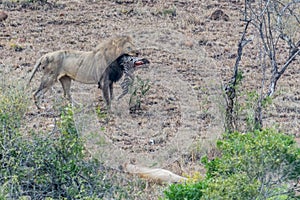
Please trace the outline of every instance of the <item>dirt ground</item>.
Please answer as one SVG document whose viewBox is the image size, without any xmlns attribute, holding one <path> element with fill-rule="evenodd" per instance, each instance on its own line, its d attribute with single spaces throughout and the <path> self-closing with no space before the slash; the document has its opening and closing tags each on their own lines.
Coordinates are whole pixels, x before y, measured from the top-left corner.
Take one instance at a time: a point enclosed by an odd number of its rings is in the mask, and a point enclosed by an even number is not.
<svg viewBox="0 0 300 200">
<path fill-rule="evenodd" d="M 231 76 L 236 57 L 237 46 L 244 23 L 240 21 L 243 1 L 212 0 L 208 1 L 188 0 L 165 1 L 157 0 L 141 0 L 95 1 L 74 0 L 72 1 L 59 1 L 42 4 L 21 3 L 15 4 L 0 0 L 0 9 L 8 13 L 8 18 L 0 24 L 0 64 L 6 67 L 4 76 L 25 84 L 37 59 L 45 53 L 61 49 L 92 50 L 102 39 L 117 35 L 131 35 L 143 56 L 151 61 L 149 68 L 138 71 L 137 76 L 150 81 L 151 89 L 142 102 L 142 111 L 137 114 L 130 114 L 128 108 L 129 95 L 112 104 L 113 114 L 109 115 L 108 122 L 97 115 L 96 108 L 101 98 L 101 92 L 96 85 L 84 85 L 76 83 L 72 85 L 72 96 L 80 105 L 76 110 L 76 122 L 78 127 L 87 138 L 87 146 L 93 155 L 105 160 L 105 164 L 117 168 L 127 162 L 130 162 L 149 167 L 161 167 L 179 174 L 190 174 L 199 168 L 198 157 L 210 152 L 215 140 L 223 133 L 224 105 L 222 86 Z M 264 125 L 274 127 L 299 137 L 300 95 L 298 88 L 300 77 L 299 58 L 291 66 L 279 82 L 273 103 L 264 114 Z M 28 123 L 25 128 L 51 131 L 55 122 L 53 108 L 61 102 L 62 90 L 57 83 L 45 98 L 46 109 L 40 112 L 33 106 L 33 101 L 26 119 Z M 258 88 L 260 83 L 256 78 L 258 71 L 255 65 L 256 56 L 250 51 L 246 51 L 242 63 L 245 79 L 245 88 Z M 210 16 L 217 9 L 222 9 L 227 16 L 215 19 Z M 39 86 L 40 72 L 35 78 L 31 86 L 31 92 Z M 120 91 L 120 86 L 116 84 L 116 96 Z M 100 106 L 105 105 L 101 99 Z"/>
</svg>

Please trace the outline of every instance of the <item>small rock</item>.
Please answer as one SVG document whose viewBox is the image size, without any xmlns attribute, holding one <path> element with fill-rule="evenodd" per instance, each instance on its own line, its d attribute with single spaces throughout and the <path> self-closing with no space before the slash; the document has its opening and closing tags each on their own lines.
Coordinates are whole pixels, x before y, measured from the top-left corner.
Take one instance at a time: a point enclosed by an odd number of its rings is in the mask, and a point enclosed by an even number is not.
<svg viewBox="0 0 300 200">
<path fill-rule="evenodd" d="M 184 46 L 185 46 L 191 49 L 193 48 L 193 42 L 189 40 L 187 40 L 184 42 Z"/>
<path fill-rule="evenodd" d="M 202 39 L 198 41 L 198 45 L 200 46 L 209 44 L 208 43 L 208 40 Z"/>
<path fill-rule="evenodd" d="M 49 124 L 48 127 L 50 128 L 54 128 L 56 126 L 53 124 Z"/>
<path fill-rule="evenodd" d="M 23 43 L 27 42 L 26 41 L 26 38 L 22 37 L 23 38 L 19 38 L 18 41 L 18 42 Z"/>
<path fill-rule="evenodd" d="M 229 16 L 222 11 L 223 10 L 217 9 L 219 10 L 214 11 L 211 16 L 210 19 L 215 20 L 220 20 L 229 21 Z"/>
<path fill-rule="evenodd" d="M 1 22 L 7 19 L 8 15 L 3 11 L 0 11 L 0 22 Z"/>
<path fill-rule="evenodd" d="M 150 145 L 154 145 L 155 144 L 155 140 L 154 139 L 150 139 L 149 142 Z"/>
</svg>

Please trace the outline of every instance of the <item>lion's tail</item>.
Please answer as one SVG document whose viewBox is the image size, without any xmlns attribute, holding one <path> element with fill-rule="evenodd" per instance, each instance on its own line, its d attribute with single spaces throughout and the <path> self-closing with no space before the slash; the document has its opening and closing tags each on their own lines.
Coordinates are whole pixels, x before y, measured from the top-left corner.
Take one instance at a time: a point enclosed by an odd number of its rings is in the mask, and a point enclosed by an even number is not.
<svg viewBox="0 0 300 200">
<path fill-rule="evenodd" d="M 44 57 L 41 57 L 36 63 L 34 67 L 29 80 L 27 84 L 27 87 L 29 85 L 34 76 L 36 72 L 40 66 Z"/>
</svg>

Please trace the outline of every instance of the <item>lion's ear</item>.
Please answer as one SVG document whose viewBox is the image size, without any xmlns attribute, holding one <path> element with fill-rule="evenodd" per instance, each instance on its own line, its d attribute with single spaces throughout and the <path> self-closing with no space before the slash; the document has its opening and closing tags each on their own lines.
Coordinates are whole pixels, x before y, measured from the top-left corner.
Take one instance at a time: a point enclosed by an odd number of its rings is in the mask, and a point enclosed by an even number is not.
<svg viewBox="0 0 300 200">
<path fill-rule="evenodd" d="M 135 50 L 135 46 L 132 41 L 128 40 L 124 40 L 122 45 L 124 50 L 126 53 L 133 52 Z"/>
<path fill-rule="evenodd" d="M 131 37 L 127 35 L 128 36 L 125 36 L 126 39 L 125 40 L 130 43 L 132 43 L 132 41 L 133 41 Z"/>
</svg>

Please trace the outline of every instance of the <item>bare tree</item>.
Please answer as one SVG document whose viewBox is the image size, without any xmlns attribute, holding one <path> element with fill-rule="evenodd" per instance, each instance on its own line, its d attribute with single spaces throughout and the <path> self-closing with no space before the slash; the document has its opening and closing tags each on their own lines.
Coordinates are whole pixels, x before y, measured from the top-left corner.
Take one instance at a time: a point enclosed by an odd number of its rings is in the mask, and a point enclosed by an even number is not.
<svg viewBox="0 0 300 200">
<path fill-rule="evenodd" d="M 255 110 L 254 125 L 253 129 L 258 129 L 262 127 L 262 105 L 265 100 L 273 95 L 276 89 L 277 82 L 285 71 L 300 53 L 300 40 L 299 36 L 300 30 L 300 0 L 261 0 L 253 1 L 245 0 L 243 13 L 244 17 L 245 27 L 238 45 L 238 51 L 232 79 L 228 83 L 224 88 L 225 90 L 227 106 L 226 111 L 226 120 L 225 127 L 226 131 L 230 132 L 237 130 L 236 125 L 236 119 L 237 117 L 234 111 L 235 102 L 237 97 L 236 90 L 239 78 L 239 69 L 243 51 L 243 50 L 250 41 L 248 31 L 254 32 L 257 37 L 255 37 L 260 47 L 260 56 L 259 60 L 263 78 L 261 85 L 261 89 L 259 92 L 259 96 Z M 285 56 L 280 53 L 280 58 L 278 55 L 278 49 L 288 49 Z M 267 68 L 271 68 L 270 73 L 272 74 L 267 74 Z M 265 92 L 264 88 L 267 83 L 267 89 Z"/>
</svg>

